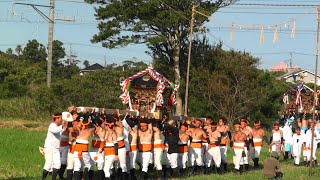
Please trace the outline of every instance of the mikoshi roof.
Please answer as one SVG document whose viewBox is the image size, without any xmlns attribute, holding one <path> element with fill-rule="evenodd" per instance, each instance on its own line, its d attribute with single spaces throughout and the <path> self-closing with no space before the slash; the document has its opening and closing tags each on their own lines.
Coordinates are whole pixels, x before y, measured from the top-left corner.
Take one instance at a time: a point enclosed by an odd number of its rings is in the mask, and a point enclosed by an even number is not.
<svg viewBox="0 0 320 180">
<path fill-rule="evenodd" d="M 156 87 L 157 91 L 157 93 L 156 102 L 157 106 L 161 106 L 163 104 L 163 100 L 162 93 L 163 93 L 165 88 L 170 88 L 173 90 L 171 95 L 170 98 L 172 102 L 171 103 L 172 105 L 175 104 L 175 94 L 179 87 L 180 86 L 175 84 L 169 80 L 164 76 L 155 70 L 154 71 L 153 67 L 148 67 L 148 68 L 126 79 L 122 81 L 120 85 L 121 85 L 123 93 L 120 97 L 120 98 L 123 102 L 123 104 L 128 104 L 130 95 L 129 97 L 130 85 L 139 86 L 143 85 L 147 86 Z"/>
</svg>

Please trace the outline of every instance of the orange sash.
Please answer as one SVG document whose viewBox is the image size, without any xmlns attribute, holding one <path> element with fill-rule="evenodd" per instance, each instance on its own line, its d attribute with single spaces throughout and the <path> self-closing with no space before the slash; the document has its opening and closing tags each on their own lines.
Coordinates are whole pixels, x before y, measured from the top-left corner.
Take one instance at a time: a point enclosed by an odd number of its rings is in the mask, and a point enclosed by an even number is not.
<svg viewBox="0 0 320 180">
<path fill-rule="evenodd" d="M 190 145 L 191 148 L 202 148 L 203 147 L 202 142 L 191 142 Z"/>
<path fill-rule="evenodd" d="M 109 155 L 115 155 L 115 150 L 114 146 L 110 146 L 112 147 L 104 147 L 104 152 L 106 156 Z"/>
<path fill-rule="evenodd" d="M 78 144 L 78 142 L 75 146 L 75 150 L 73 151 L 78 151 L 78 157 L 81 158 L 82 158 L 82 152 L 88 152 L 88 144 Z"/>
<path fill-rule="evenodd" d="M 234 149 L 244 149 L 244 147 L 240 146 L 233 146 Z"/>
<path fill-rule="evenodd" d="M 153 149 L 157 149 L 158 148 L 163 149 L 164 148 L 163 144 L 154 144 L 153 147 Z"/>
<path fill-rule="evenodd" d="M 179 153 L 183 153 L 188 152 L 188 145 L 186 144 L 180 144 L 179 147 Z"/>
<path fill-rule="evenodd" d="M 211 146 L 209 147 L 217 147 L 217 145 L 213 143 L 209 145 Z"/>
<path fill-rule="evenodd" d="M 226 137 L 225 137 L 221 139 L 220 145 L 222 146 L 226 146 L 228 142 L 228 138 Z"/>
<path fill-rule="evenodd" d="M 121 140 L 117 142 L 118 144 L 118 148 L 121 149 L 119 148 L 124 148 L 125 146 L 124 140 Z"/>
<path fill-rule="evenodd" d="M 75 150 L 75 145 L 71 144 L 69 146 L 70 153 L 73 154 Z"/>
<path fill-rule="evenodd" d="M 130 148 L 130 152 L 138 150 L 137 149 L 137 145 L 131 145 Z"/>
<path fill-rule="evenodd" d="M 67 141 L 60 141 L 60 147 L 64 147 L 69 145 L 69 142 Z"/>
<path fill-rule="evenodd" d="M 254 147 L 261 146 L 263 145 L 263 142 L 261 141 L 257 142 L 254 142 Z"/>
<path fill-rule="evenodd" d="M 105 141 L 93 140 L 92 141 L 92 147 L 97 148 L 103 148 L 105 144 Z"/>
<path fill-rule="evenodd" d="M 152 145 L 150 144 L 138 144 L 138 148 L 140 152 L 150 152 L 152 148 Z"/>
</svg>

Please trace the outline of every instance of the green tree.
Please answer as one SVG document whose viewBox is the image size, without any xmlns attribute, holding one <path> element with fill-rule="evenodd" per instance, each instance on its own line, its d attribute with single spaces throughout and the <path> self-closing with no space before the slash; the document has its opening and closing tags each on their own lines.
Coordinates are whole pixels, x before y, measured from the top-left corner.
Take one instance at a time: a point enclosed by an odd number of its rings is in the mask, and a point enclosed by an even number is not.
<svg viewBox="0 0 320 180">
<path fill-rule="evenodd" d="M 190 28 L 190 24 L 189 17 L 191 17 L 191 7 L 195 2 L 199 7 L 196 9 L 208 15 L 211 15 L 221 7 L 226 6 L 235 1 L 236 0 L 222 0 L 212 1 L 202 0 L 198 1 L 192 0 L 130 0 L 108 1 L 86 0 L 86 2 L 93 3 L 98 3 L 103 4 L 96 9 L 96 16 L 98 20 L 101 20 L 100 24 L 98 25 L 100 32 L 93 37 L 92 42 L 102 42 L 103 47 L 111 48 L 127 45 L 133 43 L 137 44 L 144 43 L 151 48 L 153 56 L 160 59 L 168 62 L 174 69 L 175 84 L 180 84 L 180 56 L 181 50 L 185 50 L 188 45 L 188 36 Z M 179 92 L 176 97 L 177 101 L 176 114 L 182 114 L 182 103 Z M 196 16 L 196 21 L 195 26 L 198 28 L 204 24 L 207 19 L 202 16 Z"/>
<path fill-rule="evenodd" d="M 22 52 L 22 46 L 21 45 L 17 45 L 15 49 L 16 52 L 18 56 L 20 56 Z"/>
<path fill-rule="evenodd" d="M 47 55 L 45 46 L 44 46 L 37 41 L 38 40 L 32 39 L 34 40 L 29 40 L 26 46 L 23 50 L 22 52 L 23 58 L 27 59 L 34 63 L 37 63 L 42 61 L 46 61 Z"/>
<path fill-rule="evenodd" d="M 86 68 L 90 66 L 90 64 L 88 60 L 84 60 L 83 64 L 85 67 Z"/>
<path fill-rule="evenodd" d="M 6 54 L 10 56 L 13 55 L 13 51 L 12 48 L 8 48 L 6 51 Z"/>
<path fill-rule="evenodd" d="M 65 57 L 66 56 L 65 49 L 62 42 L 58 40 L 54 40 L 53 43 L 53 55 L 52 53 L 53 66 L 55 66 L 62 65 L 62 64 L 59 60 Z"/>
</svg>

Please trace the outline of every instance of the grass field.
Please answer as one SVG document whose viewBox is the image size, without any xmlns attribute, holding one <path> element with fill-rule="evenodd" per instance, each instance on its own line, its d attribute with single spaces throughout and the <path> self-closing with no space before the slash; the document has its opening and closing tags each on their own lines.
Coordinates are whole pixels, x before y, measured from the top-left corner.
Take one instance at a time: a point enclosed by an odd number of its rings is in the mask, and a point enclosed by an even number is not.
<svg viewBox="0 0 320 180">
<path fill-rule="evenodd" d="M 44 140 L 46 135 L 46 131 L 34 128 L 31 130 L 28 128 L 10 128 L 6 127 L 0 127 L 0 136 L 3 138 L 0 142 L 0 179 L 14 179 L 18 180 L 23 179 L 41 179 L 41 173 L 44 162 L 44 157 L 38 152 L 38 146 L 43 146 Z M 284 174 L 284 179 L 305 180 L 320 180 L 320 167 L 315 167 L 313 170 L 313 177 L 308 176 L 309 168 L 307 167 L 297 167 L 293 166 L 293 160 L 289 160 L 286 162 L 281 162 L 281 167 Z M 211 174 L 213 175 L 200 175 L 191 177 L 187 179 L 194 180 L 219 179 L 223 180 L 224 179 L 251 180 L 264 179 L 260 170 L 255 171 L 251 171 L 242 175 L 238 175 L 231 173 L 227 173 L 223 175 Z M 264 159 L 268 156 L 267 148 L 264 146 L 260 162 L 261 165 Z M 228 167 L 229 169 L 233 168 L 232 161 L 231 152 L 228 152 L 229 163 Z M 318 150 L 317 155 L 318 159 L 320 159 L 320 153 Z"/>
</svg>

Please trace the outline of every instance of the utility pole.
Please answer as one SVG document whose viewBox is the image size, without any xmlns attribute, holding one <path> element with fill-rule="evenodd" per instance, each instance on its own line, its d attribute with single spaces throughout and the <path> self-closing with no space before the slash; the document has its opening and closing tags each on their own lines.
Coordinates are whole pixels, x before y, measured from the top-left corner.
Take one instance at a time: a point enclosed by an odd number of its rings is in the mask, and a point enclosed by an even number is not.
<svg viewBox="0 0 320 180">
<path fill-rule="evenodd" d="M 192 12 L 190 24 L 189 44 L 188 55 L 187 73 L 186 81 L 186 85 L 185 102 L 185 107 L 184 116 L 187 116 L 188 114 L 188 95 L 189 83 L 189 79 L 190 63 L 191 59 L 192 41 L 193 27 L 194 25 L 195 13 L 197 13 L 203 16 L 208 18 L 209 20 L 209 16 L 206 15 L 198 11 L 196 11 L 196 7 L 194 4 L 192 7 Z"/>
<path fill-rule="evenodd" d="M 50 18 L 49 25 L 48 42 L 48 53 L 47 70 L 47 86 L 49 89 L 51 85 L 51 81 L 52 63 L 52 56 L 53 42 L 53 38 L 54 20 L 54 0 L 50 0 L 50 9 L 49 20 Z"/>
<path fill-rule="evenodd" d="M 106 55 L 104 55 L 104 68 L 108 67 L 107 66 L 107 62 Z"/>
<path fill-rule="evenodd" d="M 314 133 L 315 125 L 314 126 L 315 120 L 315 110 L 317 91 L 317 84 L 318 76 L 317 78 L 318 66 L 318 62 L 319 50 L 318 52 L 319 46 L 319 38 L 320 20 L 320 7 L 318 7 L 317 10 L 317 26 L 316 43 L 316 55 L 315 72 L 315 76 L 314 93 L 313 111 L 313 119 L 312 117 L 313 124 L 310 128 L 311 132 L 311 148 L 310 157 L 309 172 L 309 176 L 312 176 L 313 158 L 314 137 Z"/>
<path fill-rule="evenodd" d="M 50 0 L 50 6 L 37 4 L 25 3 L 14 3 L 12 8 L 13 13 L 11 14 L 14 15 L 15 15 L 15 7 L 14 5 L 23 5 L 30 6 L 39 14 L 46 20 L 49 22 L 48 44 L 48 51 L 47 70 L 47 87 L 49 87 L 50 89 L 51 84 L 51 80 L 52 62 L 52 57 L 53 41 L 53 37 L 54 19 L 54 0 Z M 45 7 L 50 8 L 49 11 L 49 17 L 37 8 L 38 7 Z"/>
<path fill-rule="evenodd" d="M 184 116 L 187 116 L 188 114 L 188 95 L 189 83 L 189 79 L 190 63 L 191 58 L 192 42 L 192 38 L 194 22 L 195 9 L 195 5 L 193 5 L 192 8 L 192 12 L 190 26 L 189 42 L 188 57 L 187 71 L 186 84 L 185 101 L 185 109 Z"/>
</svg>

